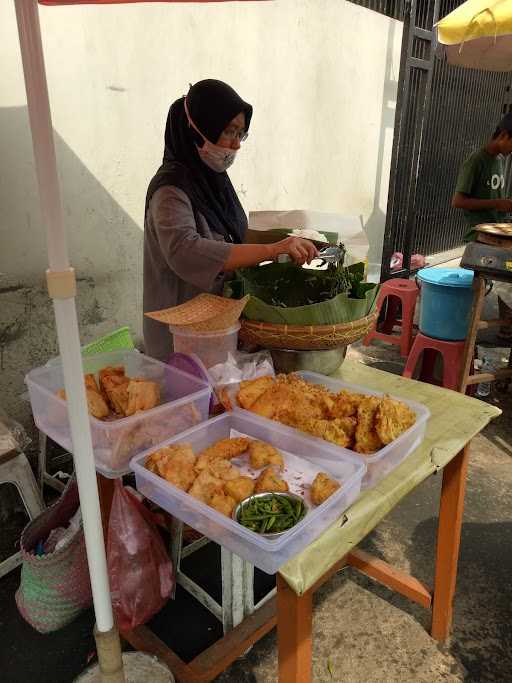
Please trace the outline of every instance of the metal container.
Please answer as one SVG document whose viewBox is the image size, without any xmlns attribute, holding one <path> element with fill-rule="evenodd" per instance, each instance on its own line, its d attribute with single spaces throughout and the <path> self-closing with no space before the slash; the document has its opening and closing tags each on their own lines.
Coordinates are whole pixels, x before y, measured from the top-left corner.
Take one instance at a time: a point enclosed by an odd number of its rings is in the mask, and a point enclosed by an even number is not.
<svg viewBox="0 0 512 683">
<path fill-rule="evenodd" d="M 285 498 L 292 501 L 300 501 L 303 503 L 305 511 L 305 515 L 297 524 L 308 514 L 309 508 L 303 497 L 289 492 L 285 493 L 271 492 L 264 492 L 262 493 L 254 494 L 240 502 L 233 511 L 232 516 L 234 521 L 238 522 L 238 517 L 243 508 L 254 499 L 263 498 L 273 496 L 279 498 Z M 271 539 L 281 537 L 295 527 L 289 527 L 291 528 L 284 531 L 278 532 L 258 534 L 260 536 Z"/>
<path fill-rule="evenodd" d="M 305 371 L 315 372 L 320 374 L 329 375 L 333 374 L 342 364 L 345 358 L 347 351 L 346 345 L 327 350 L 312 350 L 308 351 L 284 350 L 271 349 L 270 351 L 276 372 L 288 374 L 292 372 Z"/>
</svg>

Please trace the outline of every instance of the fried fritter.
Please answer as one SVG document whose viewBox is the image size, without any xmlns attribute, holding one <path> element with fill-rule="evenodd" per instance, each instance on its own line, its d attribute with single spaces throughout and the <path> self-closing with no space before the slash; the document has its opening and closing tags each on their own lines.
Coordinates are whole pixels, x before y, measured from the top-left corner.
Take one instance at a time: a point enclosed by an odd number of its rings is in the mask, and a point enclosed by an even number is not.
<svg viewBox="0 0 512 683">
<path fill-rule="evenodd" d="M 203 451 L 199 455 L 196 464 L 196 470 L 201 471 L 207 469 L 212 461 L 219 459 L 231 459 L 243 454 L 249 447 L 250 439 L 243 437 L 222 439 Z"/>
<path fill-rule="evenodd" d="M 237 478 L 229 481 L 224 484 L 224 492 L 236 500 L 236 502 L 240 502 L 250 496 L 254 493 L 255 483 L 250 477 L 245 476 L 241 476 Z"/>
<path fill-rule="evenodd" d="M 350 392 L 343 390 L 338 394 L 336 395 L 333 406 L 331 410 L 331 416 L 334 418 L 351 417 L 355 417 L 357 414 L 359 404 L 365 397 L 364 395 Z"/>
<path fill-rule="evenodd" d="M 112 383 L 110 377 L 106 384 L 110 387 L 106 393 L 110 404 L 113 408 L 114 412 L 121 416 L 125 416 L 129 401 L 129 395 L 128 388 L 130 383 L 129 378 L 119 378 L 125 380 L 116 384 Z"/>
<path fill-rule="evenodd" d="M 413 410 L 403 403 L 385 396 L 381 402 L 376 413 L 375 422 L 375 428 L 378 435 L 383 444 L 387 445 L 397 438 L 414 424 L 416 420 L 416 416 Z"/>
<path fill-rule="evenodd" d="M 86 381 L 86 397 L 89 414 L 98 419 L 105 419 L 110 413 L 109 408 L 102 395 L 96 390 L 94 390 L 88 386 Z M 63 400 L 67 400 L 65 389 L 61 388 L 56 393 L 57 396 Z"/>
<path fill-rule="evenodd" d="M 94 374 L 84 374 L 84 381 L 86 389 L 92 389 L 90 390 L 97 392 L 95 393 L 101 394 L 100 390 L 96 381 Z"/>
<path fill-rule="evenodd" d="M 355 421 L 351 418 L 345 418 L 338 420 L 330 420 L 299 416 L 292 411 L 282 412 L 277 413 L 276 419 L 282 423 L 293 427 L 313 436 L 317 437 L 346 448 L 350 447 L 352 443 L 352 436 L 355 430 Z"/>
<path fill-rule="evenodd" d="M 163 477 L 166 465 L 171 461 L 186 466 L 194 466 L 196 459 L 192 448 L 190 444 L 181 444 L 164 447 L 159 449 L 150 454 L 145 461 L 145 467 L 151 471 Z"/>
<path fill-rule="evenodd" d="M 269 419 L 273 419 L 275 414 L 279 408 L 280 402 L 281 400 L 280 393 L 277 386 L 272 385 L 261 394 L 251 406 L 250 409 L 253 413 Z"/>
<path fill-rule="evenodd" d="M 141 411 L 149 410 L 154 407 L 159 403 L 160 397 L 160 389 L 158 383 L 147 380 L 134 378 L 130 380 L 127 388 L 128 400 L 124 413 L 127 417 Z"/>
<path fill-rule="evenodd" d="M 375 416 L 381 401 L 380 397 L 368 396 L 360 401 L 358 408 L 358 422 L 355 435 L 356 442 L 355 447 L 356 452 L 363 454 L 372 454 L 381 448 L 383 444 L 375 429 Z"/>
<path fill-rule="evenodd" d="M 215 494 L 221 494 L 223 490 L 223 481 L 206 471 L 203 471 L 198 475 L 188 493 L 193 497 L 202 502 L 209 504 L 210 501 Z"/>
<path fill-rule="evenodd" d="M 107 393 L 109 389 L 121 383 L 129 381 L 129 379 L 125 375 L 125 370 L 123 366 L 111 367 L 113 366 L 108 366 L 99 371 L 99 385 L 101 390 Z"/>
<path fill-rule="evenodd" d="M 311 486 L 311 496 L 312 500 L 315 505 L 320 505 L 324 502 L 340 488 L 340 484 L 322 472 L 317 474 Z"/>
<path fill-rule="evenodd" d="M 209 506 L 230 518 L 236 505 L 235 499 L 230 496 L 223 493 L 215 493 L 211 498 L 209 502 Z"/>
<path fill-rule="evenodd" d="M 255 482 L 255 493 L 272 492 L 279 492 L 281 493 L 288 492 L 289 488 L 287 482 L 276 474 L 272 467 L 268 467 L 262 471 L 262 472 Z"/>
<path fill-rule="evenodd" d="M 274 379 L 269 376 L 265 376 L 256 379 L 243 381 L 241 382 L 237 398 L 239 405 L 245 409 L 250 409 L 257 399 L 261 397 L 263 393 L 274 384 Z"/>
<path fill-rule="evenodd" d="M 86 396 L 89 414 L 99 419 L 102 419 L 108 416 L 110 412 L 108 406 L 103 397 L 99 392 L 88 387 L 86 387 Z"/>
<path fill-rule="evenodd" d="M 269 465 L 276 465 L 282 470 L 284 466 L 283 457 L 276 448 L 269 444 L 255 440 L 249 444 L 249 455 L 251 467 L 255 469 L 261 469 Z"/>
<path fill-rule="evenodd" d="M 208 466 L 207 471 L 214 476 L 224 481 L 228 481 L 236 479 L 241 476 L 239 469 L 232 465 L 228 460 L 218 458 L 211 461 Z"/>
</svg>

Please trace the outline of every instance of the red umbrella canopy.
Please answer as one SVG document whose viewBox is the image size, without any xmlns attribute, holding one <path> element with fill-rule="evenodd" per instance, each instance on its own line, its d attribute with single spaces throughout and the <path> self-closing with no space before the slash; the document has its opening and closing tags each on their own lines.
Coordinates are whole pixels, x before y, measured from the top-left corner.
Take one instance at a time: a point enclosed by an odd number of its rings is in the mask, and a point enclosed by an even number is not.
<svg viewBox="0 0 512 683">
<path fill-rule="evenodd" d="M 177 2 L 186 3 L 194 2 L 198 3 L 217 2 L 230 2 L 235 1 L 244 2 L 265 1 L 269 0 L 39 0 L 39 4 L 51 6 L 66 5 L 93 4 L 123 4 L 141 2 Z"/>
</svg>

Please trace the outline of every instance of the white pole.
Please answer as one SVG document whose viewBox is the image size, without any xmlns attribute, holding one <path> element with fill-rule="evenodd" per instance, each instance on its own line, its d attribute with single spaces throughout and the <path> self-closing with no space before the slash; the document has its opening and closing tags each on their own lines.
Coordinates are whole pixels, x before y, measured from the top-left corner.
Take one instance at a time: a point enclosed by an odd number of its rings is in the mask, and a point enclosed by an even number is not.
<svg viewBox="0 0 512 683">
<path fill-rule="evenodd" d="M 50 293 L 53 299 L 60 353 L 62 359 L 64 379 L 71 430 L 75 468 L 77 477 L 97 627 L 99 632 L 109 632 L 113 626 L 113 619 L 97 485 L 83 375 L 78 324 L 74 297 L 75 289 L 74 272 L 69 267 L 69 263 L 58 179 L 51 117 L 42 47 L 37 0 L 15 0 L 16 11 L 36 169 L 43 219 L 46 227 L 48 256 L 50 269 L 48 273 Z"/>
</svg>

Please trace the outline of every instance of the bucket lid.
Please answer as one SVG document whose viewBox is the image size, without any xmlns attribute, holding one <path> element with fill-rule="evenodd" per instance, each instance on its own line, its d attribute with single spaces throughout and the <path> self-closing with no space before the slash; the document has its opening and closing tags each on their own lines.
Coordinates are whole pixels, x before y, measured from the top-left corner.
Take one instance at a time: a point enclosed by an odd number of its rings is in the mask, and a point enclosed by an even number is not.
<svg viewBox="0 0 512 683">
<path fill-rule="evenodd" d="M 438 268 L 433 267 L 421 269 L 416 276 L 422 281 L 431 284 L 450 287 L 468 288 L 472 286 L 473 278 L 473 271 L 462 268 Z"/>
</svg>

